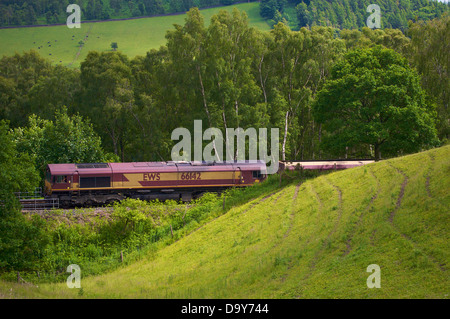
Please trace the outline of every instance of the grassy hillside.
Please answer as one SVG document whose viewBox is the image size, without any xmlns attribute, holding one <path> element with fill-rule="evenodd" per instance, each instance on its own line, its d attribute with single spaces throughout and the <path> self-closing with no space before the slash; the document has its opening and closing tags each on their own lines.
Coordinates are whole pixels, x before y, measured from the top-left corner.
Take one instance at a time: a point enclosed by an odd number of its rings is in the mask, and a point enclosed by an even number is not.
<svg viewBox="0 0 450 319">
<path fill-rule="evenodd" d="M 0 48 L 0 57 L 4 55 L 11 55 L 34 49 L 44 57 L 49 59 L 54 63 L 78 67 L 90 51 L 111 51 L 111 42 L 117 42 L 120 51 L 132 58 L 138 55 L 143 55 L 152 48 L 158 48 L 166 43 L 165 35 L 167 30 L 173 29 L 173 24 L 184 24 L 185 15 L 155 17 L 132 20 L 82 24 L 80 29 L 70 29 L 66 26 L 40 27 L 8 29 L 0 29 L 0 37 L 2 44 Z M 263 30 L 269 30 L 269 26 L 259 14 L 259 2 L 253 2 L 224 7 L 201 10 L 204 17 L 205 23 L 209 24 L 210 18 L 221 10 L 226 10 L 230 11 L 235 7 L 247 13 L 250 25 Z M 79 44 L 80 40 L 85 43 L 81 51 Z"/>
<path fill-rule="evenodd" d="M 82 279 L 82 297 L 97 298 L 449 298 L 450 283 L 448 272 L 450 253 L 449 229 L 450 183 L 450 146 L 322 176 L 299 185 L 288 186 L 275 192 L 269 192 L 244 205 L 236 207 L 182 239 L 131 265 L 104 275 Z M 18 285 L 2 282 L 0 286 L 0 297 L 47 297 L 71 298 L 80 296 L 80 290 L 70 290 L 63 284 L 42 285 L 38 288 L 32 286 Z M 366 270 L 371 263 L 381 266 L 381 289 L 367 289 L 366 280 L 370 274 Z"/>
</svg>

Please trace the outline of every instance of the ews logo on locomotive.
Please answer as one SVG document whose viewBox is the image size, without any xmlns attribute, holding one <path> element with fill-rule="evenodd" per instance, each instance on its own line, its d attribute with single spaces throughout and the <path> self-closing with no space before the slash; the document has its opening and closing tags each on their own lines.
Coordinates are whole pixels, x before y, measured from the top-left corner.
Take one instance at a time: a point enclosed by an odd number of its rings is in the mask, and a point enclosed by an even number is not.
<svg viewBox="0 0 450 319">
<path fill-rule="evenodd" d="M 146 181 L 160 181 L 161 179 L 160 173 L 144 173 L 143 176 L 143 180 Z"/>
</svg>

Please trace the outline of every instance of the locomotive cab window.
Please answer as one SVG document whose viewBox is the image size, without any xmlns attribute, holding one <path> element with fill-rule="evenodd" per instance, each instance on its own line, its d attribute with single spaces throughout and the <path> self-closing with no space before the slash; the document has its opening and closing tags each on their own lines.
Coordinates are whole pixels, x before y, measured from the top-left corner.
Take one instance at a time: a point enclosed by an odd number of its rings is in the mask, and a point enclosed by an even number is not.
<svg viewBox="0 0 450 319">
<path fill-rule="evenodd" d="M 261 172 L 258 170 L 257 171 L 253 171 L 252 174 L 254 179 L 260 179 L 262 176 Z"/>
<path fill-rule="evenodd" d="M 55 183 L 59 184 L 68 183 L 68 177 L 66 176 L 55 176 L 54 179 Z"/>
</svg>

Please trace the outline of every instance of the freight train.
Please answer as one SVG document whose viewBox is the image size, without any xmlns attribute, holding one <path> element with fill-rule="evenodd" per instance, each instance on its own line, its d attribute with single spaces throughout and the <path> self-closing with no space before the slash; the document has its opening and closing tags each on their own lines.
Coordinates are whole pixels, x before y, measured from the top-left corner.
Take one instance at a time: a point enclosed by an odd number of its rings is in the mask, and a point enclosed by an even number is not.
<svg viewBox="0 0 450 319">
<path fill-rule="evenodd" d="M 261 182 L 267 178 L 266 164 L 262 161 L 247 161 L 242 163 L 238 162 L 211 163 L 205 162 L 150 162 L 116 163 L 72 164 L 49 164 L 47 167 L 45 183 L 45 199 L 59 200 L 59 205 L 64 208 L 76 206 L 95 206 L 108 204 L 128 198 L 132 198 L 144 200 L 166 200 L 171 199 L 187 202 L 197 198 L 206 192 L 219 192 L 232 187 L 247 187 Z M 345 169 L 364 165 L 374 162 L 373 160 L 338 160 L 334 161 L 318 161 L 284 162 L 279 163 L 280 170 L 334 170 Z"/>
<path fill-rule="evenodd" d="M 241 163 L 175 162 L 146 162 L 124 163 L 72 164 L 48 164 L 45 181 L 45 195 L 47 199 L 57 198 L 61 207 L 65 208 L 76 206 L 95 206 L 108 204 L 128 198 L 132 198 L 144 200 L 166 200 L 170 199 L 181 200 L 186 202 L 199 197 L 206 192 L 220 192 L 231 187 L 246 187 L 262 182 L 266 177 L 266 165 L 263 161 L 246 162 Z"/>
</svg>

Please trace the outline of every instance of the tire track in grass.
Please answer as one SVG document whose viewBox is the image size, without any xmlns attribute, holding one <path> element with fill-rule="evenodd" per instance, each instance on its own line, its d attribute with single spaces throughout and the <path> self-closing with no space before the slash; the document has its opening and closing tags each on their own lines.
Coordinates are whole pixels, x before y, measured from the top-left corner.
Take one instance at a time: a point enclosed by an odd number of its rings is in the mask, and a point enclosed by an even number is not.
<svg viewBox="0 0 450 319">
<path fill-rule="evenodd" d="M 285 193 L 285 189 L 284 189 L 280 191 L 279 192 L 279 196 L 277 196 L 273 203 L 274 204 L 276 204 L 279 199 L 280 197 L 281 199 L 281 196 Z"/>
<path fill-rule="evenodd" d="M 393 166 L 391 163 L 387 162 L 388 165 L 393 168 L 404 177 L 404 179 L 402 183 L 400 192 L 396 202 L 395 208 L 392 211 L 389 217 L 389 220 L 391 224 L 393 224 L 393 220 L 395 216 L 395 214 L 401 206 L 403 197 L 404 197 L 405 190 L 409 180 L 408 176 L 402 171 L 399 169 Z"/>
<path fill-rule="evenodd" d="M 283 237 L 283 239 L 287 238 L 293 226 L 293 224 L 295 213 L 295 204 L 298 196 L 300 185 L 301 187 L 302 183 L 301 181 L 296 187 L 294 195 L 292 201 L 291 213 L 289 217 L 289 225 L 287 230 Z"/>
<path fill-rule="evenodd" d="M 292 227 L 293 217 L 294 213 L 293 210 L 293 206 L 292 208 L 292 212 L 290 216 L 290 220 L 291 220 L 290 224 L 286 233 L 284 234 L 283 239 L 285 239 L 288 235 Z M 302 183 L 301 181 L 296 187 L 296 189 L 293 198 L 293 204 L 292 204 L 294 207 L 294 204 L 298 195 L 299 189 Z M 287 191 L 283 190 L 278 192 L 281 194 L 274 200 L 273 204 L 275 204 L 280 197 Z M 280 241 L 279 241 L 270 249 L 272 250 L 276 248 L 281 244 L 282 240 Z"/>
<path fill-rule="evenodd" d="M 430 185 L 431 175 L 433 168 L 435 160 L 435 159 L 434 155 L 428 152 L 428 156 L 430 157 L 431 161 L 428 169 L 426 175 L 426 180 L 425 185 L 428 197 L 432 198 L 433 197 L 431 192 Z"/>
<path fill-rule="evenodd" d="M 338 202 L 338 217 L 336 222 L 335 222 L 333 230 L 331 231 L 327 237 L 326 241 L 329 241 L 331 237 L 336 231 L 340 223 L 341 217 L 342 217 L 343 207 L 342 194 L 342 190 L 337 186 L 333 184 L 327 179 L 326 179 L 329 184 L 335 189 L 338 194 L 339 201 Z"/>
<path fill-rule="evenodd" d="M 377 189 L 373 196 L 372 197 L 369 203 L 360 215 L 358 220 L 355 226 L 351 232 L 349 238 L 346 243 L 346 250 L 343 255 L 343 257 L 347 256 L 352 250 L 353 249 L 352 244 L 353 239 L 357 229 L 362 226 L 362 222 L 365 216 L 369 210 L 370 208 L 378 197 L 381 191 L 381 185 L 379 180 L 371 170 L 369 168 L 369 172 L 376 181 L 377 183 Z"/>
<path fill-rule="evenodd" d="M 322 212 L 323 210 L 323 203 L 320 198 L 318 194 L 315 190 L 311 182 L 310 184 L 311 188 L 310 186 L 311 191 L 314 195 L 319 205 L 319 212 Z"/>
<path fill-rule="evenodd" d="M 92 29 L 94 25 L 95 24 L 91 24 L 83 40 L 83 44 L 81 45 L 80 46 L 78 51 L 73 61 L 69 64 L 68 63 L 68 67 L 71 67 L 78 59 L 88 39 Z"/>
<path fill-rule="evenodd" d="M 430 186 L 431 182 L 431 174 L 432 174 L 435 162 L 435 155 L 429 152 L 426 154 L 428 155 L 430 159 L 430 163 L 428 168 L 424 176 L 426 180 L 425 181 L 425 186 L 427 194 L 427 195 L 430 199 L 434 199 L 436 197 L 432 194 Z M 444 208 L 444 210 L 447 210 L 447 207 L 439 200 L 435 200 L 434 203 Z"/>
<path fill-rule="evenodd" d="M 275 194 L 279 194 L 273 201 L 271 204 L 273 206 L 275 206 L 278 200 L 286 193 L 286 189 L 283 189 L 279 191 Z M 270 215 L 268 215 L 268 220 L 270 220 Z"/>
<path fill-rule="evenodd" d="M 412 238 L 400 231 L 400 229 L 395 225 L 394 221 L 395 215 L 402 205 L 402 201 L 405 193 L 406 186 L 408 185 L 409 177 L 400 169 L 394 166 L 387 160 L 386 163 L 404 177 L 399 195 L 397 199 L 396 204 L 389 217 L 389 221 L 394 230 L 399 233 L 402 237 L 414 247 L 414 249 L 421 251 L 424 255 L 428 257 L 431 261 L 437 265 L 440 270 L 445 272 L 447 270 L 445 263 L 441 263 L 432 256 L 425 253 L 417 244 Z"/>
<path fill-rule="evenodd" d="M 259 204 L 260 204 L 269 198 L 273 196 L 278 193 L 283 191 L 283 189 L 280 190 L 265 196 L 255 203 L 250 207 L 244 210 L 241 214 L 243 214 L 247 212 L 252 209 Z M 211 223 L 215 221 L 219 218 L 224 216 L 224 214 L 220 214 L 220 215 L 216 217 L 202 225 L 195 229 L 190 232 L 184 237 L 186 237 L 200 230 Z"/>
<path fill-rule="evenodd" d="M 253 209 L 256 206 L 262 203 L 268 199 L 274 196 L 274 195 L 279 193 L 283 191 L 283 189 L 282 189 L 267 195 L 258 201 L 254 203 L 248 208 L 243 211 L 242 214 L 244 214 L 249 211 Z"/>
<path fill-rule="evenodd" d="M 327 179 L 325 178 L 328 184 L 329 184 L 334 188 L 338 195 L 338 215 L 332 230 L 328 234 L 325 240 L 320 248 L 314 255 L 310 263 L 308 272 L 303 279 L 302 282 L 306 282 L 313 273 L 320 258 L 326 248 L 330 242 L 331 238 L 338 228 L 341 220 L 343 209 L 342 190 L 337 186 L 333 184 Z M 301 296 L 297 296 L 297 298 L 301 298 Z M 322 202 L 319 202 L 320 207 Z M 320 200 L 320 198 L 317 199 Z"/>
<path fill-rule="evenodd" d="M 292 200 L 291 213 L 289 216 L 289 225 L 287 230 L 283 236 L 283 238 L 276 243 L 271 249 L 272 251 L 279 247 L 282 242 L 288 237 L 292 229 L 294 221 L 295 213 L 295 206 L 300 188 L 303 183 L 304 182 L 300 182 L 296 187 Z M 287 272 L 293 266 L 293 262 L 291 259 L 287 268 Z M 286 280 L 288 273 L 286 273 L 282 276 L 281 277 L 281 281 L 284 282 Z"/>
<path fill-rule="evenodd" d="M 295 204 L 299 190 L 300 186 L 304 183 L 301 182 L 301 183 L 297 185 L 296 191 L 293 197 L 292 210 L 292 212 L 290 216 L 290 224 L 289 228 L 283 237 L 283 239 L 287 238 L 290 233 L 293 226 L 293 219 L 295 215 L 295 210 L 294 212 Z M 322 211 L 323 205 L 317 193 L 314 189 L 312 185 L 312 183 L 309 183 L 311 191 L 312 192 L 317 196 L 316 198 L 319 204 L 319 209 L 320 213 Z M 302 251 L 305 247 L 310 241 L 309 239 L 307 242 L 303 244 L 301 249 L 299 250 Z M 291 262 L 288 267 L 288 269 L 292 268 L 293 265 L 291 260 Z"/>
</svg>

